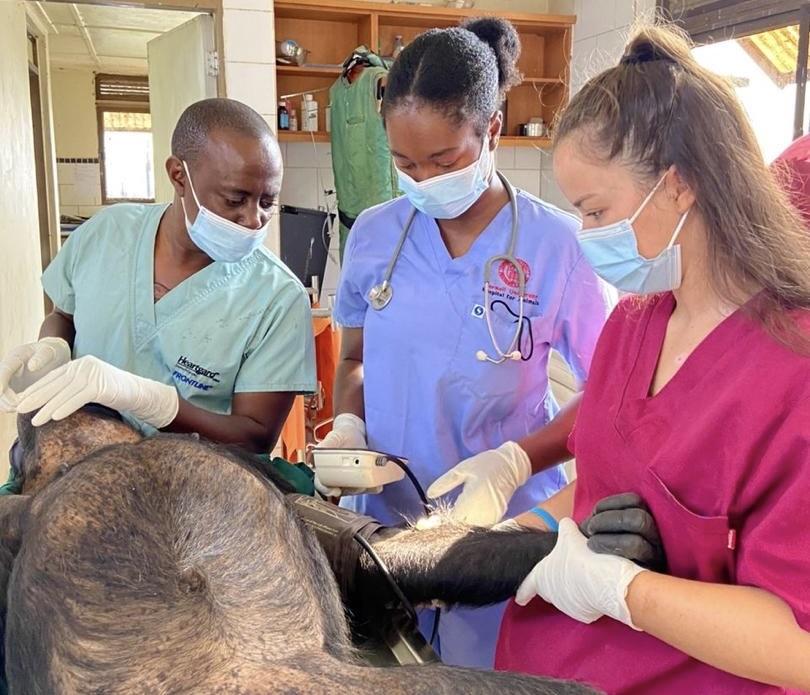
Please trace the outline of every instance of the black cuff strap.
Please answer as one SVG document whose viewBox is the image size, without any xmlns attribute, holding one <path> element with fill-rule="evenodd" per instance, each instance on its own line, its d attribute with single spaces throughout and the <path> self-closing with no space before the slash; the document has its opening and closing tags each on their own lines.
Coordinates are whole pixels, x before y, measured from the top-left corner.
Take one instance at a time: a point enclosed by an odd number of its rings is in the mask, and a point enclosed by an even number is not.
<svg viewBox="0 0 810 695">
<path fill-rule="evenodd" d="M 353 538 L 358 533 L 367 540 L 384 526 L 372 517 L 361 515 L 327 502 L 303 495 L 291 494 L 286 497 L 291 502 L 296 513 L 315 534 L 324 550 L 338 582 L 344 601 L 351 596 L 360 556 L 364 550 Z"/>
</svg>

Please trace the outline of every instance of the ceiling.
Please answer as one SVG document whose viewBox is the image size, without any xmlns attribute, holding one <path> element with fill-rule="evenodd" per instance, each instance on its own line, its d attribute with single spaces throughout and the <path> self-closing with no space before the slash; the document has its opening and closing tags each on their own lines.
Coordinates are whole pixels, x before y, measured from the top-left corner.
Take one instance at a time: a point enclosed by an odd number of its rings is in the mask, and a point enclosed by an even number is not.
<svg viewBox="0 0 810 695">
<path fill-rule="evenodd" d="M 796 68 L 798 60 L 799 26 L 794 25 L 756 34 L 739 40 L 740 44 L 746 51 L 780 88 L 795 82 Z"/>
<path fill-rule="evenodd" d="M 86 68 L 101 72 L 147 74 L 147 43 L 154 38 L 190 20 L 200 13 L 163 10 L 115 7 L 57 2 L 33 2 L 36 12 L 50 29 L 49 44 L 51 64 L 63 67 Z"/>
</svg>

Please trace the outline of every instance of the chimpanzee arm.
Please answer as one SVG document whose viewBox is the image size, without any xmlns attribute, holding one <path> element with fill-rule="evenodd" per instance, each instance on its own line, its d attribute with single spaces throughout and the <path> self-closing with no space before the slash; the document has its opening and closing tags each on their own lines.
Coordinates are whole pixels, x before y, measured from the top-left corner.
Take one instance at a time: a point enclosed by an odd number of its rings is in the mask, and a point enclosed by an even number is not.
<svg viewBox="0 0 810 695">
<path fill-rule="evenodd" d="M 405 595 L 415 604 L 437 601 L 447 605 L 481 606 L 496 603 L 514 596 L 519 585 L 536 564 L 552 550 L 558 534 L 506 525 L 503 530 L 478 528 L 446 521 L 435 528 L 382 529 L 370 537 L 371 545 L 386 565 Z M 355 578 L 357 595 L 364 598 L 384 600 L 390 593 L 379 568 L 366 553 L 360 556 L 360 568 Z"/>
<path fill-rule="evenodd" d="M 286 497 L 298 515 L 317 537 L 334 571 L 344 598 L 349 604 L 379 605 L 389 602 L 392 596 L 390 584 L 379 567 L 355 539 L 358 535 L 365 539 L 387 567 L 393 578 L 411 602 L 416 604 L 437 601 L 447 604 L 479 606 L 498 602 L 514 595 L 519 585 L 537 563 L 551 551 L 556 541 L 556 534 L 521 527 L 512 521 L 501 525 L 502 530 L 475 527 L 437 518 L 438 524 L 425 527 L 385 528 L 374 519 L 311 497 L 292 494 Z"/>
<path fill-rule="evenodd" d="M 392 577 L 412 603 L 441 602 L 448 605 L 456 604 L 481 606 L 499 602 L 513 596 L 520 584 L 538 562 L 552 550 L 556 542 L 557 534 L 522 527 L 511 520 L 490 529 L 470 526 L 434 517 L 438 524 L 425 527 L 386 528 L 373 519 L 310 497 L 288 495 L 294 509 L 316 535 L 326 553 L 347 603 L 369 604 L 388 601 L 391 588 L 382 571 L 354 539 L 358 535 L 365 539 L 387 567 Z M 638 495 L 622 494 L 600 501 L 581 527 L 594 551 L 617 554 L 659 571 L 664 568 L 665 559 L 654 520 Z"/>
</svg>

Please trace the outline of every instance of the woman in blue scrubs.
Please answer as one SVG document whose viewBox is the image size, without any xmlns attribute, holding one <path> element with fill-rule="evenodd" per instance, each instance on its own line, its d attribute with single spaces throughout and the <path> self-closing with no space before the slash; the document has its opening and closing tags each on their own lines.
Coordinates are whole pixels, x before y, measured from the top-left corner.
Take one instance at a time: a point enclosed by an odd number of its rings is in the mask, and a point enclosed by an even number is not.
<svg viewBox="0 0 810 695">
<path fill-rule="evenodd" d="M 576 239 L 578 219 L 522 191 L 515 192 L 513 207 L 508 184 L 495 172 L 495 152 L 504 117 L 499 108 L 508 89 L 520 80 L 515 66 L 520 51 L 518 36 L 509 22 L 480 18 L 460 28 L 428 31 L 415 39 L 400 55 L 389 73 L 383 107 L 386 130 L 404 196 L 362 213 L 348 239 L 334 317 L 342 328 L 342 353 L 336 380 L 336 422 L 321 446 L 369 448 L 403 456 L 425 488 L 461 461 L 468 461 L 469 475 L 498 479 L 493 494 L 500 518 L 513 491 L 517 490 L 508 511 L 517 513 L 556 493 L 567 482 L 560 466 L 535 474 L 523 442 L 555 416 L 557 408 L 550 391 L 547 370 L 550 349 L 560 352 L 580 382 L 585 380 L 595 343 L 609 308 L 605 292 L 580 252 Z M 476 611 L 454 610 L 441 618 L 440 647 L 445 662 L 491 668 L 502 606 Z M 344 498 L 341 504 L 389 523 L 420 515 L 419 498 L 405 479 L 376 494 L 357 494 Z M 393 258 L 390 287 L 380 285 Z M 485 270 L 491 258 L 488 285 L 485 289 Z M 509 254 L 514 231 L 514 252 Z"/>
<path fill-rule="evenodd" d="M 172 155 L 165 164 L 176 193 L 171 205 L 122 204 L 106 208 L 76 230 L 43 275 L 43 286 L 56 308 L 42 323 L 39 341 L 21 346 L 0 360 L 0 408 L 22 413 L 37 410 L 34 425 L 65 417 L 87 403 L 97 403 L 121 412 L 123 417 L 148 435 L 157 429 L 198 433 L 214 441 L 236 443 L 257 452 L 267 452 L 276 440 L 296 394 L 315 390 L 314 349 L 308 296 L 299 281 L 263 244 L 272 211 L 281 187 L 282 166 L 279 148 L 264 118 L 242 103 L 226 99 L 209 99 L 190 106 L 182 115 L 172 137 Z"/>
</svg>

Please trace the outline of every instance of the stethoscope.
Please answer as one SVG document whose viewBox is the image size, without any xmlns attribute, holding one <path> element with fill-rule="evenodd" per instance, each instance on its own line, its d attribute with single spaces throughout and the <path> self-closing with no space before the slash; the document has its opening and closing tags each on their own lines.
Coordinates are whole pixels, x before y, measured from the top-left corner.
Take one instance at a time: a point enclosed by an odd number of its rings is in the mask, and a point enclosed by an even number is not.
<svg viewBox="0 0 810 695">
<path fill-rule="evenodd" d="M 523 330 L 525 286 L 525 274 L 521 265 L 514 256 L 518 232 L 518 213 L 515 191 L 511 184 L 501 172 L 496 172 L 508 193 L 511 216 L 511 229 L 509 246 L 506 254 L 493 256 L 486 261 L 484 272 L 484 313 L 489 334 L 497 356 L 492 358 L 485 350 L 479 350 L 474 354 L 479 361 L 487 361 L 498 365 L 509 359 L 517 361 L 522 359 L 521 351 L 517 348 Z M 519 309 L 515 332 L 507 350 L 503 351 L 494 333 L 491 321 L 490 290 L 490 280 L 492 265 L 497 262 L 505 262 L 513 266 L 518 275 Z M 392 300 L 393 292 L 391 281 L 394 269 L 410 230 L 417 211 L 415 207 L 410 213 L 399 239 L 394 253 L 386 269 L 382 282 L 371 288 L 368 298 L 372 308 L 379 311 L 387 307 Z"/>
</svg>

